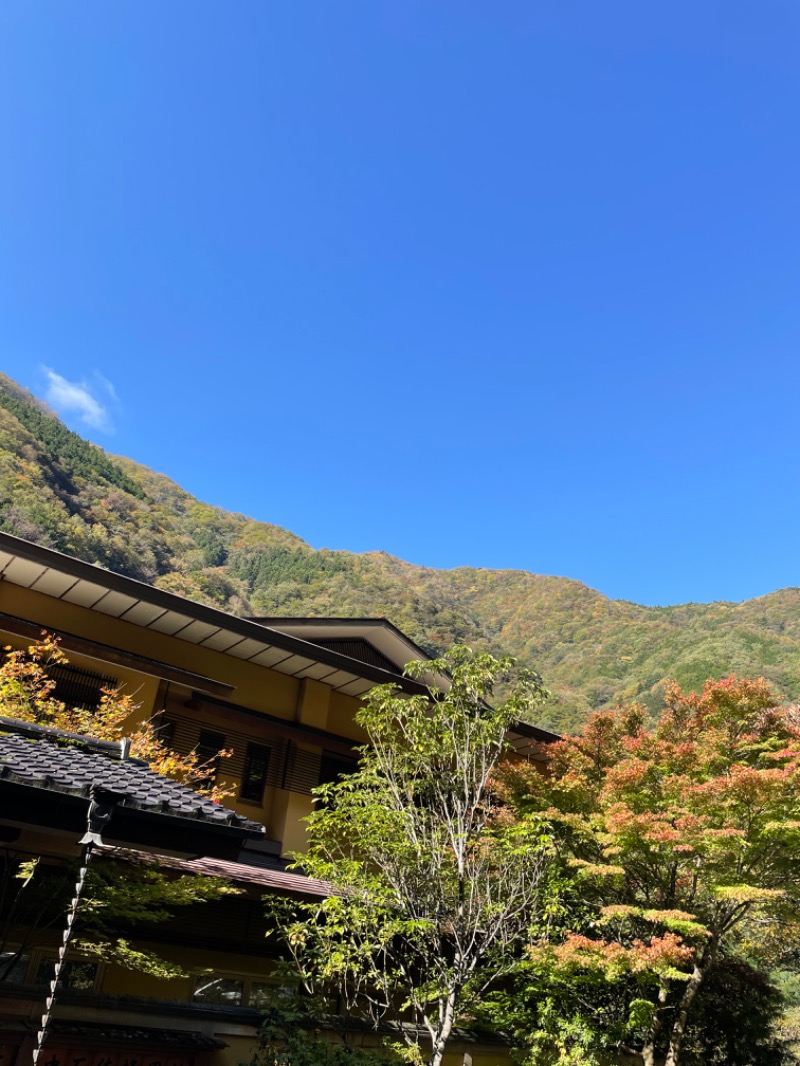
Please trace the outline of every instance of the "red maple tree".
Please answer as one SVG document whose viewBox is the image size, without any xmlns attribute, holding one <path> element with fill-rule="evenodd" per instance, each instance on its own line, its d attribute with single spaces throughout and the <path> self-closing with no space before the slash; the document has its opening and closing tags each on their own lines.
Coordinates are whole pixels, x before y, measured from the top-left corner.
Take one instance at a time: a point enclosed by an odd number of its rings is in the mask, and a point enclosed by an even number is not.
<svg viewBox="0 0 800 1066">
<path fill-rule="evenodd" d="M 797 925 L 800 884 L 800 730 L 792 710 L 781 707 L 765 680 L 726 679 L 707 683 L 701 693 L 684 694 L 676 684 L 667 688 L 663 713 L 655 723 L 647 723 L 643 709 L 636 706 L 593 715 L 582 736 L 566 738 L 553 746 L 547 776 L 526 765 L 507 766 L 502 779 L 509 802 L 522 810 L 547 811 L 563 858 L 581 882 L 581 897 L 590 904 L 591 918 L 581 929 L 566 930 L 559 943 L 534 945 L 531 953 L 563 971 L 600 970 L 610 981 L 625 975 L 646 975 L 635 987 L 649 989 L 650 1002 L 639 1027 L 635 1050 L 646 1066 L 653 1066 L 658 1046 L 666 1050 L 666 1066 L 679 1066 L 692 1008 L 721 951 L 730 951 L 747 939 L 749 948 L 792 936 Z"/>
</svg>

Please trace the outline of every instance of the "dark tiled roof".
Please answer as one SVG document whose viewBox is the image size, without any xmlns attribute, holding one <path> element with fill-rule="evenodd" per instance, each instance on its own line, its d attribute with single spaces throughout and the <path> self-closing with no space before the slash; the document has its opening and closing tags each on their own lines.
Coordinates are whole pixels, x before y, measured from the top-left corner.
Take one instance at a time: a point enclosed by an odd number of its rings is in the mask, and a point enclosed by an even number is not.
<svg viewBox="0 0 800 1066">
<path fill-rule="evenodd" d="M 190 1049 L 199 1051 L 223 1049 L 229 1046 L 226 1042 L 196 1031 L 187 1031 L 178 1029 L 148 1028 L 130 1025 L 99 1023 L 73 1023 L 62 1021 L 54 1021 L 51 1026 L 51 1043 L 62 1042 L 67 1038 L 74 1041 L 83 1040 L 92 1044 L 99 1040 L 104 1043 L 123 1044 L 135 1043 L 167 1048 Z"/>
<path fill-rule="evenodd" d="M 200 821 L 207 824 L 232 827 L 263 833 L 263 827 L 204 797 L 192 790 L 151 770 L 141 760 L 120 758 L 118 745 L 60 732 L 56 730 L 3 718 L 0 722 L 0 781 L 6 781 L 54 792 L 89 798 L 93 787 L 97 787 L 120 795 L 119 805 L 153 814 Z"/>
<path fill-rule="evenodd" d="M 269 868 L 207 857 L 189 860 L 160 855 L 157 859 L 146 853 L 135 852 L 137 856 L 147 861 L 157 862 L 160 868 L 166 867 L 177 871 L 221 878 L 243 885 L 249 884 L 260 887 L 294 894 L 324 897 L 331 895 L 333 890 L 329 883 L 310 878 L 304 874 L 279 868 Z M 117 850 L 111 847 L 104 847 L 104 853 L 111 854 Z M 122 857 L 132 853 L 128 850 Z"/>
<path fill-rule="evenodd" d="M 292 893 L 325 897 L 331 895 L 332 889 L 329 883 L 310 878 L 302 873 L 251 866 L 236 862 L 204 857 L 198 859 L 181 861 L 171 859 L 167 862 L 180 862 L 181 868 L 190 872 L 226 878 L 236 883 L 248 883 Z"/>
</svg>

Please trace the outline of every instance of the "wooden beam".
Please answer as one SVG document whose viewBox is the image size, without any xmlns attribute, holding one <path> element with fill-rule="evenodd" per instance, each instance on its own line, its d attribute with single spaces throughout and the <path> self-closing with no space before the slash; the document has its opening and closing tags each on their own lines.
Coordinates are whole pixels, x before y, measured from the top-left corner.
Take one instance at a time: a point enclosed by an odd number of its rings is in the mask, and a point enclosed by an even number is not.
<svg viewBox="0 0 800 1066">
<path fill-rule="evenodd" d="M 0 612 L 0 631 L 35 640 L 39 640 L 44 630 L 58 637 L 62 650 L 91 658 L 101 662 L 129 669 L 215 696 L 228 695 L 234 691 L 235 686 L 177 667 L 130 652 L 109 646 L 46 626 Z"/>
</svg>

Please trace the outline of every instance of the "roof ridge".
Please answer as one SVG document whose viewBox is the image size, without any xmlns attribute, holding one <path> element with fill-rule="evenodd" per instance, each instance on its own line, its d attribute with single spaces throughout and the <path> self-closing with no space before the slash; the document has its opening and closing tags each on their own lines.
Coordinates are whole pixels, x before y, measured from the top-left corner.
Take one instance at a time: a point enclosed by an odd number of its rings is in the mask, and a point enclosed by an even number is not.
<svg viewBox="0 0 800 1066">
<path fill-rule="evenodd" d="M 125 755 L 124 738 L 117 741 L 103 740 L 83 734 L 74 733 L 51 726 L 0 715 L 0 732 L 7 732 L 64 745 L 68 744 L 77 745 L 89 749 L 92 753 L 100 754 L 118 761 L 125 761 L 140 766 L 149 768 L 149 763 L 143 760 Z"/>
</svg>

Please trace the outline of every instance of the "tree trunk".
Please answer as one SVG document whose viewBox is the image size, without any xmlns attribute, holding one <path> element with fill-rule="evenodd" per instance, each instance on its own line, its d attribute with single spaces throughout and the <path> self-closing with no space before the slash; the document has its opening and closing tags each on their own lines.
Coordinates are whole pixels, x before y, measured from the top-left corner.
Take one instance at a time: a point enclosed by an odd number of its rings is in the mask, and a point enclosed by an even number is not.
<svg viewBox="0 0 800 1066">
<path fill-rule="evenodd" d="M 680 1001 L 672 1031 L 668 1053 L 665 1062 L 665 1066 L 679 1066 L 681 1051 L 686 1032 L 688 1017 L 693 1003 L 708 971 L 713 964 L 716 955 L 717 945 L 715 940 L 707 948 L 699 965 L 695 964 L 693 970 Z"/>
<path fill-rule="evenodd" d="M 643 1066 L 655 1066 L 655 1042 L 663 1026 L 663 1010 L 666 1003 L 669 987 L 667 982 L 663 982 L 659 988 L 656 1010 L 644 1045 L 641 1051 Z"/>
<path fill-rule="evenodd" d="M 441 1066 L 447 1043 L 451 1034 L 455 1019 L 455 1002 L 456 996 L 454 990 L 449 990 L 444 1013 L 435 1039 L 433 1043 L 428 1066 Z"/>
</svg>

